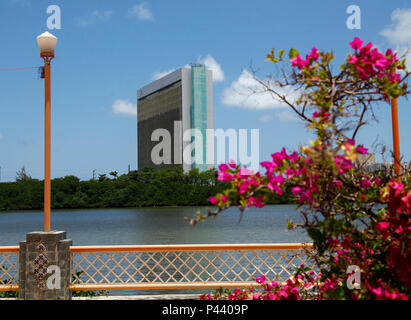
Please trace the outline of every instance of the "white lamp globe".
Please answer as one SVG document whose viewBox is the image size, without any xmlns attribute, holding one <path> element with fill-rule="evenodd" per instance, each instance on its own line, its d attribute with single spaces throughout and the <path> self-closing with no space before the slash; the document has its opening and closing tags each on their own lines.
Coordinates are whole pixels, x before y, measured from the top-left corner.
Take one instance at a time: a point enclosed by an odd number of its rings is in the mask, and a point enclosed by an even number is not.
<svg viewBox="0 0 411 320">
<path fill-rule="evenodd" d="M 54 53 L 55 48 L 57 43 L 57 37 L 46 31 L 37 37 L 37 41 L 40 51 L 40 53 L 46 53 L 46 52 L 50 53 Z"/>
</svg>

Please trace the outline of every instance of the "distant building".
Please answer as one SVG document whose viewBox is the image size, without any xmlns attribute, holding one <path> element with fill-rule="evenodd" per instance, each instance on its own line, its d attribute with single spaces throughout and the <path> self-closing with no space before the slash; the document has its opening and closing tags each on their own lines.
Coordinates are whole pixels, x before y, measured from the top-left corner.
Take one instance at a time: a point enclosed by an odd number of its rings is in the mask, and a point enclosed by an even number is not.
<svg viewBox="0 0 411 320">
<path fill-rule="evenodd" d="M 186 67 L 176 70 L 138 90 L 137 109 L 138 135 L 138 170 L 145 167 L 164 168 L 171 168 L 182 165 L 184 171 L 188 171 L 192 168 L 198 168 L 201 172 L 213 166 L 207 164 L 206 129 L 213 129 L 213 106 L 212 83 L 212 72 L 206 69 L 204 65 L 194 65 L 190 67 Z M 183 152 L 185 147 L 193 141 L 183 140 L 183 134 L 189 129 L 197 129 L 201 132 L 203 139 L 202 143 L 203 147 L 202 161 L 195 161 L 191 164 L 184 161 Z M 170 150 L 170 161 L 159 163 L 152 156 L 162 142 L 171 143 Z M 160 138 L 162 128 L 170 133 L 171 141 L 163 141 L 164 137 Z M 197 151 L 193 150 L 192 155 Z"/>
<path fill-rule="evenodd" d="M 388 174 L 393 174 L 395 169 L 394 167 L 394 163 L 392 162 L 376 162 L 376 159 L 375 154 L 371 153 L 372 154 L 358 154 L 357 160 L 356 161 L 357 165 L 365 170 L 365 171 L 370 172 L 382 171 L 387 173 Z M 401 166 L 404 170 L 409 170 L 410 167 L 411 169 L 411 163 L 403 162 L 402 161 Z"/>
<path fill-rule="evenodd" d="M 387 173 L 388 174 L 393 174 L 395 170 L 395 167 L 393 162 L 385 162 L 383 163 L 374 163 L 368 164 L 364 167 L 366 171 L 371 172 L 382 171 Z M 410 170 L 411 168 L 411 163 L 403 162 L 402 161 L 401 166 L 404 170 Z"/>
<path fill-rule="evenodd" d="M 373 154 L 358 154 L 357 161 L 357 163 L 361 166 L 368 166 L 376 163 L 375 154 L 371 153 Z"/>
</svg>

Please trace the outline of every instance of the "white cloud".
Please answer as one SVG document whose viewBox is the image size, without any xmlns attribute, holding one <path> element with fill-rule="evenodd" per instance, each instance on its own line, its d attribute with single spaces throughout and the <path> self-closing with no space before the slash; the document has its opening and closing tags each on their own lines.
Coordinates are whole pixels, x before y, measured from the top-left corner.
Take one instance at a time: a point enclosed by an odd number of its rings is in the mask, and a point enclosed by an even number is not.
<svg viewBox="0 0 411 320">
<path fill-rule="evenodd" d="M 213 81 L 216 82 L 221 82 L 225 80 L 225 76 L 220 64 L 216 62 L 216 61 L 209 53 L 204 59 L 198 58 L 198 61 L 203 64 L 207 67 L 207 69 L 211 70 L 213 74 Z"/>
<path fill-rule="evenodd" d="M 261 122 L 269 122 L 273 121 L 277 119 L 281 122 L 297 122 L 299 119 L 297 115 L 291 110 L 289 109 L 285 109 L 287 110 L 280 111 L 275 114 L 275 118 L 272 114 L 264 114 L 262 115 L 257 119 Z"/>
<path fill-rule="evenodd" d="M 387 38 L 387 40 L 394 44 L 401 45 L 405 44 L 409 45 L 411 42 L 411 9 L 397 9 L 392 12 L 391 17 L 392 22 L 393 22 L 391 26 L 384 29 L 380 32 L 381 35 Z"/>
<path fill-rule="evenodd" d="M 110 20 L 112 16 L 113 12 L 108 10 L 94 10 L 86 17 L 81 18 L 79 17 L 75 19 L 76 24 L 83 27 L 95 24 L 99 22 L 106 22 Z"/>
<path fill-rule="evenodd" d="M 290 110 L 283 110 L 285 111 L 278 112 L 277 115 L 280 121 L 283 122 L 297 122 L 299 119 L 296 113 Z"/>
<path fill-rule="evenodd" d="M 245 69 L 241 74 L 238 79 L 232 82 L 231 86 L 225 89 L 222 94 L 222 101 L 226 106 L 241 107 L 251 109 L 270 109 L 279 108 L 287 106 L 286 104 L 278 99 L 261 84 L 255 80 L 252 74 Z M 297 97 L 296 93 L 291 91 L 289 92 L 282 88 L 275 88 L 276 92 L 286 96 L 290 102 L 294 101 Z"/>
<path fill-rule="evenodd" d="M 200 57 L 196 60 L 200 63 L 205 65 L 207 69 L 211 70 L 213 74 L 213 82 L 221 82 L 225 80 L 225 76 L 220 64 L 209 54 L 203 59 Z M 178 69 L 179 68 L 174 68 L 164 71 L 160 71 L 153 73 L 151 77 L 152 77 L 153 80 L 157 80 Z M 191 66 L 187 64 L 183 66 L 190 69 L 190 67 Z"/>
<path fill-rule="evenodd" d="M 118 100 L 115 100 L 111 108 L 113 113 L 116 114 L 121 114 L 125 115 L 136 116 L 137 114 L 137 109 L 136 105 L 128 100 L 116 99 Z"/>
<path fill-rule="evenodd" d="M 387 27 L 379 33 L 388 40 L 392 44 L 396 45 L 396 50 L 399 56 L 405 55 L 407 69 L 410 70 L 411 68 L 411 49 L 410 51 L 411 43 L 411 9 L 397 9 L 392 12 L 391 17 L 392 22 L 391 26 Z"/>
<path fill-rule="evenodd" d="M 270 114 L 265 114 L 259 117 L 259 121 L 264 122 L 270 122 L 274 120 L 274 117 Z"/>
<path fill-rule="evenodd" d="M 133 17 L 137 17 L 139 20 L 146 21 L 154 21 L 153 15 L 151 11 L 148 7 L 146 2 L 144 2 L 134 6 L 130 9 L 129 10 L 129 15 Z"/>
<path fill-rule="evenodd" d="M 108 11 L 94 10 L 91 14 L 91 16 L 96 18 L 96 19 L 104 21 L 108 21 L 111 17 L 113 12 L 112 11 Z"/>
</svg>

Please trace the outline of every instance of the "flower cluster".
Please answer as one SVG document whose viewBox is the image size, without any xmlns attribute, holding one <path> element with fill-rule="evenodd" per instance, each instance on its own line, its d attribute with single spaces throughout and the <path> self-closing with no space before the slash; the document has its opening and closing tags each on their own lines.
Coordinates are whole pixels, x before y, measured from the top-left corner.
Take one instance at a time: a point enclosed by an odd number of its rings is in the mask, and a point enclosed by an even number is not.
<svg viewBox="0 0 411 320">
<path fill-rule="evenodd" d="M 322 122 L 328 122 L 329 120 L 330 113 L 323 109 L 321 109 L 320 112 L 316 111 L 312 114 L 312 117 L 315 118 L 320 118 L 318 119 Z"/>
<path fill-rule="evenodd" d="M 290 189 L 293 196 L 297 197 L 301 204 L 313 204 L 316 196 L 320 190 L 320 182 L 321 172 L 316 172 L 315 167 L 320 171 L 324 170 L 319 161 L 318 156 L 322 151 L 323 147 L 320 143 L 319 145 L 309 146 L 301 148 L 301 153 L 296 152 L 288 153 L 285 148 L 271 155 L 272 161 L 265 161 L 260 164 L 266 171 L 263 177 L 259 172 L 255 173 L 246 168 L 241 168 L 233 162 L 226 164 L 220 164 L 218 174 L 218 180 L 230 182 L 233 188 L 224 194 L 218 194 L 208 199 L 210 203 L 222 207 L 231 204 L 239 204 L 244 208 L 253 206 L 260 208 L 264 206 L 264 197 L 263 193 L 267 191 L 274 192 L 279 196 L 283 195 L 286 181 L 294 181 L 295 186 Z M 354 162 L 357 158 L 358 154 L 367 154 L 368 150 L 361 144 L 355 146 L 355 140 L 348 139 L 338 147 L 339 152 L 331 157 L 330 160 L 335 168 L 337 174 L 344 174 L 350 171 L 354 168 Z M 366 190 L 374 184 L 366 177 L 362 177 L 359 183 L 360 187 Z M 337 177 L 331 181 L 332 186 L 341 187 L 342 181 Z M 380 183 L 376 179 L 375 184 Z"/>
<path fill-rule="evenodd" d="M 255 173 L 247 168 L 246 167 L 242 168 L 233 161 L 228 164 L 221 164 L 219 167 L 218 176 L 218 180 L 230 182 L 236 191 L 234 195 L 228 191 L 227 194 L 219 194 L 208 199 L 209 202 L 220 207 L 231 204 L 234 198 L 241 198 L 245 207 L 252 206 L 260 207 L 264 206 L 262 195 L 253 196 L 256 190 L 262 183 L 262 178 L 259 172 Z"/>
<path fill-rule="evenodd" d="M 354 235 L 357 240 L 352 240 L 350 236 L 345 235 L 341 240 L 335 237 L 329 237 L 327 241 L 330 247 L 330 252 L 334 252 L 331 258 L 333 260 L 327 262 L 332 276 L 325 279 L 324 286 L 320 287 L 321 297 L 327 299 L 337 298 L 344 293 L 344 283 L 347 279 L 342 277 L 342 273 L 338 278 L 338 270 L 346 270 L 349 265 L 356 265 L 360 267 L 362 283 L 361 289 L 352 291 L 346 290 L 350 298 L 355 299 L 361 298 L 382 300 L 399 299 L 409 299 L 405 293 L 411 289 L 411 243 L 410 239 L 411 231 L 411 190 L 405 188 L 401 182 L 391 180 L 381 191 L 382 201 L 388 201 L 388 207 L 380 213 L 380 217 L 378 222 Z M 386 274 L 392 275 L 391 280 Z"/>
<path fill-rule="evenodd" d="M 317 61 L 319 58 L 319 54 L 318 50 L 314 47 L 311 52 L 307 55 L 305 60 L 301 58 L 299 54 L 296 55 L 296 57 L 291 59 L 292 63 L 292 67 L 298 67 L 300 70 L 304 68 L 310 68 L 313 62 Z"/>
<path fill-rule="evenodd" d="M 405 284 L 411 289 L 411 258 L 411 190 L 394 179 L 381 189 L 381 179 L 363 175 L 357 179 L 357 195 L 362 201 L 371 195 L 375 194 L 376 190 L 381 190 L 380 201 L 388 202 L 387 211 L 374 228 L 368 228 L 353 234 L 355 240 L 343 232 L 341 238 L 330 236 L 326 239 L 328 250 L 333 253 L 327 263 L 334 271 L 323 279 L 322 285 L 316 285 L 319 291 L 318 299 L 334 299 L 345 295 L 352 299 L 368 298 L 381 299 L 404 299 L 408 296 L 397 288 L 379 278 L 377 270 L 389 269 L 398 281 Z M 233 163 L 220 165 L 219 180 L 232 182 L 235 193 L 220 194 L 209 201 L 217 205 L 224 205 L 229 201 L 236 205 L 238 201 L 247 207 L 251 206 L 262 207 L 264 203 L 263 195 L 258 193 L 264 190 L 281 195 L 286 181 L 293 181 L 297 184 L 291 188 L 292 194 L 297 197 L 300 203 L 312 205 L 317 209 L 324 178 L 334 188 L 342 190 L 345 176 L 353 173 L 354 161 L 359 154 L 368 154 L 368 149 L 351 139 L 347 139 L 339 144 L 339 153 L 328 158 L 336 169 L 336 175 L 321 174 L 321 161 L 318 161 L 318 155 L 323 149 L 323 145 L 316 145 L 303 148 L 301 153 L 289 153 L 284 149 L 271 155 L 272 160 L 260 163 L 266 171 L 263 177 Z M 267 283 L 264 276 L 256 278 L 257 283 L 264 285 L 264 292 L 254 292 L 244 289 L 237 289 L 229 293 L 226 298 L 235 300 L 248 299 L 301 299 L 296 286 L 301 280 L 301 275 L 297 275 L 283 286 L 273 283 Z M 351 264 L 361 266 L 364 283 L 362 290 L 348 291 L 345 284 L 347 277 L 346 273 L 339 274 L 335 270 L 345 270 Z M 382 250 L 376 250 L 360 237 L 367 239 L 374 234 L 374 230 L 380 231 L 381 239 L 388 242 L 386 266 L 381 266 L 379 259 Z M 303 287 L 313 287 L 313 281 L 306 281 Z M 205 300 L 211 296 L 204 296 Z M 370 280 L 376 278 L 374 282 Z"/>
<path fill-rule="evenodd" d="M 389 242 L 387 263 L 389 267 L 395 274 L 400 281 L 406 283 L 409 289 L 411 290 L 411 209 L 411 190 L 405 188 L 401 182 L 393 180 L 382 190 L 382 201 L 386 199 L 388 192 L 388 206 L 382 221 L 377 223 L 375 227 L 381 234 L 381 236 Z"/>
<path fill-rule="evenodd" d="M 403 60 L 401 61 L 395 52 L 391 49 L 387 49 L 385 54 L 374 48 L 371 42 L 363 45 L 364 41 L 356 37 L 349 44 L 355 51 L 349 55 L 346 61 L 347 70 L 351 70 L 346 74 L 351 74 L 353 79 L 357 78 L 362 81 L 375 82 L 378 88 L 376 93 L 380 92 L 384 94 L 387 101 L 389 95 L 396 97 L 403 94 L 407 87 L 405 83 L 401 89 L 399 85 L 402 81 L 399 71 L 405 69 L 405 65 Z M 321 62 L 328 63 L 334 56 L 330 53 L 322 53 L 315 47 L 307 54 L 305 60 L 301 57 L 297 50 L 293 49 L 290 55 L 291 66 L 296 68 L 304 75 L 307 80 L 309 87 L 313 81 L 318 83 L 327 79 L 327 75 L 318 67 Z M 282 61 L 282 58 L 274 58 L 273 51 L 268 55 L 268 59 L 274 62 Z M 321 112 L 325 114 L 328 111 L 324 108 Z M 321 117 L 319 113 L 313 117 Z M 325 116 L 324 121 L 329 120 Z"/>
<path fill-rule="evenodd" d="M 385 54 L 381 53 L 377 48 L 372 49 L 372 43 L 370 42 L 362 47 L 363 41 L 357 37 L 356 36 L 350 45 L 355 51 L 355 55 L 349 56 L 348 63 L 353 65 L 358 72 L 360 79 L 367 80 L 372 77 L 377 76 L 378 78 L 387 77 L 391 83 L 400 82 L 401 78 L 395 69 L 400 69 L 403 67 L 399 64 L 395 65 L 393 64 L 399 60 L 396 54 L 390 49 L 387 50 Z"/>
<path fill-rule="evenodd" d="M 317 275 L 311 270 L 301 265 L 298 272 L 283 283 L 279 283 L 274 281 L 269 281 L 264 275 L 254 278 L 258 285 L 258 286 L 250 288 L 227 290 L 223 291 L 221 289 L 212 294 L 202 294 L 200 297 L 201 300 L 220 300 L 224 299 L 231 300 L 302 300 L 302 298 L 306 296 L 313 287 L 318 286 L 318 282 L 321 276 L 321 273 Z"/>
<path fill-rule="evenodd" d="M 273 196 L 290 196 L 302 207 L 303 223 L 294 224 L 291 220 L 287 224 L 287 228 L 303 227 L 313 242 L 316 266 L 324 273 L 315 280 L 313 274 L 301 271 L 301 267 L 285 284 L 269 283 L 264 275 L 255 279 L 263 290 L 241 289 L 222 291 L 214 295 L 203 295 L 202 299 L 300 299 L 305 297 L 304 290 L 308 288 L 315 290 L 317 299 L 405 299 L 411 297 L 411 179 L 408 171 L 402 176 L 395 176 L 390 171 L 370 172 L 363 170 L 360 164 L 360 155 L 368 155 L 368 149 L 354 140 L 357 131 L 364 123 L 364 116 L 372 106 L 365 101 L 381 101 L 407 94 L 406 84 L 400 85 L 408 74 L 401 79 L 397 71 L 405 68 L 405 59 L 400 60 L 390 48 L 384 54 L 373 48 L 371 43 L 364 45 L 362 40 L 355 38 L 349 45 L 355 50 L 341 67 L 341 72 L 335 77 L 329 64 L 334 57 L 331 52 L 323 53 L 314 48 L 303 59 L 295 48 L 289 51 L 290 60 L 282 60 L 284 50 L 280 50 L 278 58 L 271 52 L 267 58 L 273 62 L 291 61 L 293 69 L 290 80 L 283 85 L 291 85 L 306 92 L 297 100 L 295 110 L 307 123 L 307 127 L 315 132 L 317 138 L 293 153 L 284 149 L 271 155 L 271 160 L 262 162 L 263 174 L 253 172 L 233 162 L 219 166 L 218 180 L 228 182 L 232 186 L 208 200 L 222 210 L 234 206 L 244 209 L 253 206 L 260 208 Z M 347 266 L 356 265 L 361 271 L 361 287 L 351 290 L 347 284 Z M 356 130 L 350 139 L 346 134 L 352 129 Z M 304 113 L 311 108 L 313 112 L 311 117 Z"/>
</svg>

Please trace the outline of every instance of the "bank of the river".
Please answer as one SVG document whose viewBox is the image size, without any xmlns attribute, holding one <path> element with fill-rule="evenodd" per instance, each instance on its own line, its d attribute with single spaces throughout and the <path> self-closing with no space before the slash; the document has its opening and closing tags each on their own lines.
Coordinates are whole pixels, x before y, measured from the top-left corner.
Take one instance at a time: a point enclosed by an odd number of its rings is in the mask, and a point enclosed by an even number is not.
<svg viewBox="0 0 411 320">
<path fill-rule="evenodd" d="M 139 171 L 135 171 L 110 179 L 106 175 L 102 175 L 96 180 L 82 181 L 74 176 L 67 176 L 63 178 L 56 178 L 51 181 L 51 209 L 76 209 L 117 208 L 133 208 L 173 206 L 194 206 L 209 205 L 207 199 L 211 196 L 221 192 L 228 187 L 228 183 L 217 181 L 215 171 L 199 172 L 195 170 L 185 173 L 180 169 L 173 169 L 155 170 L 147 168 Z M 44 186 L 42 181 L 26 177 L 15 182 L 0 183 L 0 211 L 31 210 L 41 210 L 43 206 Z M 291 203 L 290 191 L 280 198 L 274 193 L 268 203 Z"/>
</svg>

